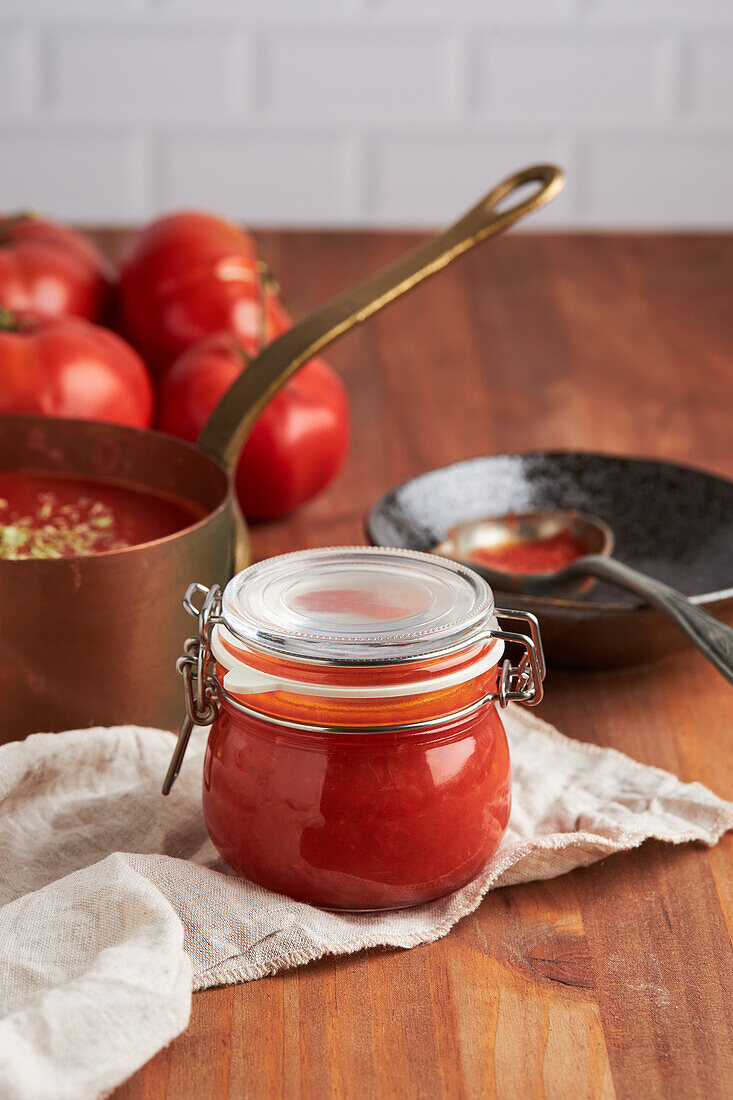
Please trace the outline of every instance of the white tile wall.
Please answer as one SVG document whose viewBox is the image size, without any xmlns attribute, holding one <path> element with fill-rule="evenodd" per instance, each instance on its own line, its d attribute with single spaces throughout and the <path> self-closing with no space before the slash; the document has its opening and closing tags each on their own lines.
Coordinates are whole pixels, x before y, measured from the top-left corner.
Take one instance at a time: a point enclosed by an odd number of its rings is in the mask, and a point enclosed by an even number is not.
<svg viewBox="0 0 733 1100">
<path fill-rule="evenodd" d="M 150 197 L 153 192 L 148 141 L 132 132 L 107 126 L 99 130 L 81 130 L 75 127 L 26 126 L 21 124 L 14 129 L 2 126 L 0 141 L 3 153 L 0 169 L 0 209 L 9 211 L 29 209 L 49 213 L 68 220 L 95 223 L 110 222 L 134 222 L 148 216 L 151 208 Z"/>
<path fill-rule="evenodd" d="M 0 37 L 0 119 L 10 119 L 24 117 L 32 107 L 37 93 L 38 81 L 38 68 L 37 43 L 34 35 L 23 27 L 11 26 Z"/>
<path fill-rule="evenodd" d="M 732 225 L 733 198 L 730 191 L 733 178 L 733 148 L 730 143 L 722 144 L 716 137 L 690 136 L 673 133 L 666 136 L 610 136 L 602 141 L 590 141 L 587 152 L 587 207 L 584 213 L 586 223 L 602 222 L 607 225 L 657 228 L 678 223 L 680 208 L 689 211 L 689 223 L 704 228 Z"/>
<path fill-rule="evenodd" d="M 554 159 L 568 168 L 570 184 L 562 197 L 530 224 L 553 226 L 733 227 L 733 0 L 0 0 L 0 210 L 30 206 L 83 222 L 132 222 L 171 206 L 202 205 L 255 224 L 312 225 L 434 225 L 452 219 L 505 173 L 534 160 Z"/>
<path fill-rule="evenodd" d="M 100 28 L 61 27 L 48 42 L 47 79 L 48 103 L 51 116 L 82 120 L 92 119 L 99 124 L 122 119 L 157 126 L 188 120 L 195 122 L 216 122 L 237 117 L 241 109 L 241 79 L 243 62 L 239 38 L 228 35 L 224 29 L 212 30 L 200 28 L 192 35 L 190 28 L 174 29 L 138 23 L 130 27 Z"/>
<path fill-rule="evenodd" d="M 502 33 L 488 32 L 481 44 L 485 52 L 476 66 L 478 104 L 489 119 L 506 120 L 521 126 L 531 119 L 569 129 L 569 124 L 590 128 L 611 123 L 629 127 L 651 122 L 663 115 L 668 107 L 665 74 L 665 39 L 648 31 L 621 33 L 614 30 L 570 30 L 566 28 L 549 28 L 543 31 L 516 30 Z"/>
<path fill-rule="evenodd" d="M 387 225 L 398 225 L 404 222 L 426 225 L 441 224 L 473 205 L 488 182 L 500 179 L 516 166 L 542 161 L 562 164 L 568 172 L 570 196 L 575 188 L 572 165 L 572 152 L 567 142 L 560 137 L 539 131 L 518 137 L 512 134 L 470 135 L 451 133 L 445 136 L 408 134 L 386 135 L 375 141 L 369 152 L 370 177 L 367 206 L 376 222 Z M 542 213 L 542 224 L 556 226 L 562 223 L 562 210 L 559 200 Z"/>
<path fill-rule="evenodd" d="M 164 204 L 173 207 L 192 205 L 211 209 L 234 218 L 242 217 L 251 223 L 276 224 L 287 221 L 294 224 L 354 222 L 360 212 L 350 204 L 353 189 L 349 173 L 349 144 L 336 136 L 295 131 L 274 133 L 264 130 L 243 132 L 235 130 L 209 135 L 176 135 L 163 139 L 161 151 L 160 184 L 165 197 Z"/>
<path fill-rule="evenodd" d="M 343 28 L 323 24 L 317 28 L 273 28 L 264 40 L 261 58 L 262 92 L 260 103 L 266 117 L 286 123 L 320 120 L 360 127 L 364 125 L 381 128 L 387 120 L 390 125 L 407 121 L 444 122 L 450 115 L 450 54 L 443 35 L 436 29 L 427 30 L 414 26 L 393 28 L 387 33 L 382 29 L 362 29 L 357 35 L 353 27 Z"/>
<path fill-rule="evenodd" d="M 733 30 L 729 33 L 697 35 L 692 37 L 687 47 L 689 57 L 685 92 L 689 95 L 689 112 L 701 123 L 707 121 L 717 124 L 731 122 L 733 118 Z"/>
</svg>

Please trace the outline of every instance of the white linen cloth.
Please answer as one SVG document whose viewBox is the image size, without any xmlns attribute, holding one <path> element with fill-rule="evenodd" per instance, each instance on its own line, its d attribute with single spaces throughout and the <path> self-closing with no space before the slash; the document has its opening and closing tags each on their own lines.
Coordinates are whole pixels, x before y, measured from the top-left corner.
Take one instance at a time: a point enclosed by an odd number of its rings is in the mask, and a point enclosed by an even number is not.
<svg viewBox="0 0 733 1100">
<path fill-rule="evenodd" d="M 485 892 L 497 886 L 552 877 L 653 837 L 675 843 L 698 841 L 711 845 L 733 824 L 733 804 L 724 802 L 698 783 L 684 784 L 666 772 L 638 764 L 622 754 L 569 740 L 528 712 L 512 706 L 504 714 L 513 761 L 514 797 L 510 826 L 494 859 L 474 882 L 448 897 L 414 909 L 373 915 L 328 913 L 271 893 L 229 873 L 208 840 L 201 813 L 200 780 L 205 735 L 194 735 L 173 794 L 164 799 L 159 791 L 175 740 L 169 732 L 132 727 L 40 734 L 0 747 L 0 1096 L 5 1100 L 83 1100 L 115 1087 L 187 1026 L 192 989 L 251 980 L 331 954 L 345 954 L 381 944 L 407 948 L 443 937 L 457 920 L 476 908 Z"/>
</svg>

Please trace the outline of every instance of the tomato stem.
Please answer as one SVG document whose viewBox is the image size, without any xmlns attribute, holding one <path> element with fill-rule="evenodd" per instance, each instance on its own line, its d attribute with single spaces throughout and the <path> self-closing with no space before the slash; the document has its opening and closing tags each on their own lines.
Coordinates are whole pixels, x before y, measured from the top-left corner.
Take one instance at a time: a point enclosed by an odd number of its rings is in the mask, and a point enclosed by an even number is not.
<svg viewBox="0 0 733 1100">
<path fill-rule="evenodd" d="M 265 260 L 257 260 L 256 267 L 258 285 L 259 307 L 258 342 L 258 353 L 262 351 L 268 342 L 267 325 L 267 300 L 269 295 L 278 296 L 280 289 L 279 285 L 272 275 Z"/>
<path fill-rule="evenodd" d="M 8 240 L 14 228 L 26 221 L 39 217 L 34 211 L 28 210 L 15 212 L 0 219 L 0 245 Z"/>
<path fill-rule="evenodd" d="M 29 320 L 22 317 L 12 310 L 5 308 L 0 308 L 0 332 L 7 332 L 11 333 L 18 332 L 32 327 L 32 323 Z"/>
</svg>

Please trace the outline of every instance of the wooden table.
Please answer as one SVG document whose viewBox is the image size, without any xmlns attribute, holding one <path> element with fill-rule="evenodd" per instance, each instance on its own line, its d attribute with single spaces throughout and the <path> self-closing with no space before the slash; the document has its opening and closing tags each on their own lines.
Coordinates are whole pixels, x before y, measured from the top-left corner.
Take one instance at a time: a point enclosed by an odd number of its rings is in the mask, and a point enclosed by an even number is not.
<svg viewBox="0 0 733 1100">
<path fill-rule="evenodd" d="M 248 1097 L 601 1097 L 729 1097 L 733 1089 L 733 835 L 712 850 L 651 844 L 549 882 L 495 891 L 441 942 L 407 951 L 382 951 L 321 962 L 271 979 L 195 994 L 189 1029 L 114 1094 L 116 1100 Z M 335 346 L 328 357 L 344 374 L 354 403 L 354 447 L 348 466 L 326 494 L 286 521 L 254 530 L 256 556 L 309 546 L 361 542 L 365 509 L 385 488 L 426 469 L 476 454 L 553 447 L 597 449 L 683 460 L 733 477 L 733 238 L 717 236 L 516 235 L 488 244 Z M 613 747 L 733 798 L 733 692 L 697 653 L 688 653 L 652 667 L 604 674 L 550 673 L 541 713 L 571 737 Z M 405 251 L 417 238 L 390 234 L 268 232 L 259 234 L 261 248 L 298 310 L 306 310 Z"/>
</svg>

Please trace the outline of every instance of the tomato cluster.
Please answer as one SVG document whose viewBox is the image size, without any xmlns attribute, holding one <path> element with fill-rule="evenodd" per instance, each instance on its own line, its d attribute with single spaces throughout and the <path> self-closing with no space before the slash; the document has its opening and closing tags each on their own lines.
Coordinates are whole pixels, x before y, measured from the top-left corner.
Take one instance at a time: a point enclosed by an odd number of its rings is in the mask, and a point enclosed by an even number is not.
<svg viewBox="0 0 733 1100">
<path fill-rule="evenodd" d="M 117 275 L 89 239 L 66 227 L 29 214 L 0 218 L 0 412 L 86 418 L 143 427 L 156 426 L 183 439 L 195 440 L 221 397 L 262 347 L 290 327 L 291 321 L 272 284 L 263 275 L 252 236 L 229 222 L 209 214 L 186 211 L 159 218 L 128 240 Z M 235 479 L 244 514 L 255 519 L 275 518 L 297 507 L 326 487 L 345 460 L 350 438 L 348 395 L 340 377 L 320 358 L 307 363 L 262 412 L 244 448 Z"/>
</svg>

